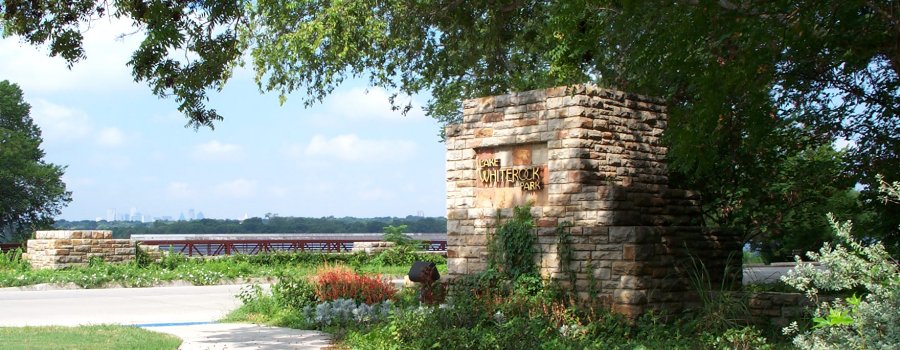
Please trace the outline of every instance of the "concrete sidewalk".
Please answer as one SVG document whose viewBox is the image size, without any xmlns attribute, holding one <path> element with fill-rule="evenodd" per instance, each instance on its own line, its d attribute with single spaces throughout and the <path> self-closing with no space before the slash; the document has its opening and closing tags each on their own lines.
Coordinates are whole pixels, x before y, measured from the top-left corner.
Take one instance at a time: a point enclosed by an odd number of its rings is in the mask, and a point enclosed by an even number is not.
<svg viewBox="0 0 900 350">
<path fill-rule="evenodd" d="M 176 335 L 184 340 L 179 350 L 239 350 L 243 349 L 268 350 L 298 349 L 305 350 L 321 349 L 330 345 L 330 338 L 327 334 L 315 331 L 263 326 L 248 324 L 226 323 L 209 323 L 205 324 L 150 326 L 141 327 L 149 330 Z"/>
</svg>

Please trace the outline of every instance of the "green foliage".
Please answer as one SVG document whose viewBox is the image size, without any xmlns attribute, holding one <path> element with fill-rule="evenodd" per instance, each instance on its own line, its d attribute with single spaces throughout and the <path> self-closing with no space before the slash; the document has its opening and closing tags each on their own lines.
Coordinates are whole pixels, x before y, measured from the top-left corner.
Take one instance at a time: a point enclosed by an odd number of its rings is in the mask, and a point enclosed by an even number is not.
<svg viewBox="0 0 900 350">
<path fill-rule="evenodd" d="M 692 328 L 682 323 L 662 323 L 660 319 L 649 314 L 632 325 L 620 316 L 601 309 L 583 309 L 568 308 L 555 301 L 555 295 L 546 295 L 547 287 L 535 276 L 523 276 L 513 283 L 494 272 L 486 272 L 475 276 L 468 276 L 452 286 L 448 304 L 437 307 L 400 308 L 394 310 L 393 316 L 386 322 L 363 328 L 346 327 L 342 345 L 355 349 L 417 349 L 430 348 L 453 349 L 687 349 L 734 349 L 770 349 L 775 348 L 753 327 L 724 330 L 718 334 L 702 331 L 707 325 Z"/>
<path fill-rule="evenodd" d="M 398 246 L 395 246 L 380 252 L 379 252 L 369 261 L 374 264 L 387 265 L 408 265 L 417 260 L 419 256 L 425 254 L 419 254 L 416 248 L 410 245 L 402 245 Z"/>
<path fill-rule="evenodd" d="M 298 312 L 280 303 L 278 299 L 272 295 L 263 291 L 262 287 L 256 284 L 252 284 L 242 288 L 237 297 L 243 303 L 240 307 L 230 312 L 222 321 L 229 322 L 243 322 L 264 323 L 276 326 L 306 329 L 310 327 L 304 318 L 300 316 Z"/>
<path fill-rule="evenodd" d="M 383 240 L 394 243 L 401 246 L 408 245 L 414 245 L 417 243 L 406 235 L 407 225 L 400 225 L 396 226 L 392 225 L 388 225 L 383 228 L 384 235 Z"/>
<path fill-rule="evenodd" d="M 534 223 L 530 211 L 530 206 L 518 207 L 513 208 L 513 216 L 505 222 L 499 225 L 490 239 L 489 246 L 488 267 L 501 272 L 512 278 L 527 274 L 537 274 L 537 267 L 534 261 L 537 238 L 533 231 Z M 499 212 L 497 221 L 500 222 Z"/>
<path fill-rule="evenodd" d="M 558 224 L 556 231 L 558 239 L 557 244 L 557 254 L 559 262 L 560 270 L 566 277 L 570 287 L 568 291 L 570 298 L 575 296 L 576 289 L 576 269 L 573 269 L 571 265 L 574 260 L 574 250 L 572 246 L 571 236 L 569 228 L 573 225 L 568 222 L 563 222 Z M 585 271 L 593 271 L 590 260 L 585 267 Z M 594 289 L 589 288 L 590 295 L 594 295 L 593 293 Z M 593 279 L 593 273 L 589 276 Z"/>
<path fill-rule="evenodd" d="M 881 243 L 865 245 L 851 236 L 851 222 L 839 222 L 829 215 L 837 238 L 835 242 L 826 244 L 817 252 L 808 252 L 806 256 L 824 266 L 824 270 L 817 269 L 810 264 L 800 264 L 781 279 L 801 291 L 814 301 L 824 292 L 864 292 L 862 297 L 852 296 L 818 304 L 814 314 L 814 328 L 795 335 L 794 344 L 802 349 L 815 349 L 838 348 L 858 349 L 895 348 L 900 347 L 900 269 Z M 900 182 L 882 185 L 882 191 L 889 200 L 900 200 L 895 191 L 900 187 Z M 786 332 L 799 332 L 798 327 L 794 323 Z"/>
<path fill-rule="evenodd" d="M 740 328 L 728 328 L 722 335 L 717 336 L 707 333 L 705 334 L 706 344 L 711 350 L 769 350 L 774 349 L 772 345 L 767 343 L 767 339 L 761 335 L 760 331 L 751 326 Z"/>
<path fill-rule="evenodd" d="M 0 165 L 0 232 L 0 240 L 19 241 L 24 240 L 36 229 L 48 228 L 53 222 L 53 217 L 59 214 L 62 208 L 71 201 L 71 192 L 66 191 L 66 187 L 62 180 L 64 167 L 48 163 L 43 160 L 45 153 L 40 147 L 42 142 L 40 130 L 30 116 L 30 105 L 24 102 L 22 90 L 17 85 L 3 79 L 0 83 Z"/>
<path fill-rule="evenodd" d="M 315 304 L 317 300 L 315 290 L 314 284 L 310 282 L 308 276 L 304 276 L 282 273 L 278 278 L 278 282 L 272 285 L 272 295 L 278 304 L 295 310 L 301 310 L 305 307 Z"/>
<path fill-rule="evenodd" d="M 149 266 L 153 261 L 149 254 L 142 249 L 139 242 L 134 242 L 134 248 L 135 254 L 133 262 L 139 267 L 143 268 Z"/>
<path fill-rule="evenodd" d="M 24 271 L 30 268 L 30 264 L 26 260 L 22 258 L 23 250 L 20 248 L 16 248 L 16 249 L 4 252 L 0 252 L 0 271 L 6 270 L 11 271 Z"/>
<path fill-rule="evenodd" d="M 163 253 L 160 259 L 159 264 L 160 267 L 167 270 L 174 270 L 183 265 L 189 263 L 189 258 L 185 255 L 181 253 L 174 251 L 174 247 L 171 245 L 169 251 Z"/>
<path fill-rule="evenodd" d="M 713 276 L 703 261 L 692 256 L 691 265 L 687 271 L 690 284 L 701 300 L 701 308 L 697 311 L 692 322 L 696 322 L 698 328 L 713 332 L 722 332 L 731 329 L 743 327 L 750 323 L 750 312 L 748 307 L 747 294 L 735 290 L 734 286 L 739 285 L 740 281 L 736 281 L 735 277 L 740 275 L 729 269 L 734 265 L 726 261 L 727 268 L 721 272 L 723 276 Z"/>
</svg>

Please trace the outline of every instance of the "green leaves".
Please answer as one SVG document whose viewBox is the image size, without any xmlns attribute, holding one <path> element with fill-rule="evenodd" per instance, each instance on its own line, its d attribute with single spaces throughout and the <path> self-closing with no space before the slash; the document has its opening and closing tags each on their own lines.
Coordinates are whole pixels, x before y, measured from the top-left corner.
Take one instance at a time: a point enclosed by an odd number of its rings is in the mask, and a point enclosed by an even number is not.
<svg viewBox="0 0 900 350">
<path fill-rule="evenodd" d="M 813 318 L 813 322 L 815 323 L 814 328 L 819 328 L 841 326 L 848 326 L 853 324 L 853 320 L 848 314 L 847 310 L 832 309 L 826 317 L 817 317 Z"/>
<path fill-rule="evenodd" d="M 61 178 L 65 167 L 43 162 L 44 153 L 40 148 L 41 142 L 40 131 L 29 116 L 30 106 L 24 102 L 22 92 L 18 86 L 7 81 L 0 81 L 0 240 L 18 241 L 27 238 L 35 229 L 49 226 L 54 218 L 71 199 L 71 192 L 66 191 L 66 187 Z"/>
<path fill-rule="evenodd" d="M 536 234 L 533 232 L 534 226 L 533 218 L 530 212 L 530 205 L 513 207 L 513 217 L 498 226 L 495 233 L 490 239 L 488 258 L 488 267 L 500 272 L 513 279 L 523 275 L 537 274 L 537 267 L 534 261 L 535 247 L 537 240 Z"/>
</svg>

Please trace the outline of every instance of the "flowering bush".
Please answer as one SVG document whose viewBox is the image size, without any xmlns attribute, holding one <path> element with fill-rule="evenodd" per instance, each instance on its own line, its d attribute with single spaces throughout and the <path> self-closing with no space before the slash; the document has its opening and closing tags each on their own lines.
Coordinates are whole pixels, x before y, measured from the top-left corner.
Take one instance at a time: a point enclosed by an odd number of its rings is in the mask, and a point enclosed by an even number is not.
<svg viewBox="0 0 900 350">
<path fill-rule="evenodd" d="M 323 268 L 318 271 L 315 281 L 315 294 L 320 301 L 333 301 L 339 299 L 350 299 L 370 305 L 388 300 L 396 293 L 396 288 L 388 281 L 382 280 L 380 276 L 371 277 L 355 273 L 353 270 L 345 266 L 329 266 Z"/>
<path fill-rule="evenodd" d="M 820 271 L 807 263 L 801 264 L 781 279 L 790 285 L 804 292 L 812 300 L 817 300 L 820 291 L 849 292 L 864 292 L 861 298 L 855 294 L 851 297 L 820 303 L 814 313 L 814 328 L 800 334 L 796 322 L 785 329 L 785 333 L 797 333 L 793 344 L 802 349 L 900 349 L 900 269 L 881 243 L 866 246 L 850 236 L 851 222 L 840 223 L 829 215 L 837 237 L 834 244 L 826 244 L 817 252 L 808 252 L 807 257 L 823 265 L 825 269 Z M 883 184 L 882 192 L 892 200 L 900 200 L 900 184 Z"/>
</svg>

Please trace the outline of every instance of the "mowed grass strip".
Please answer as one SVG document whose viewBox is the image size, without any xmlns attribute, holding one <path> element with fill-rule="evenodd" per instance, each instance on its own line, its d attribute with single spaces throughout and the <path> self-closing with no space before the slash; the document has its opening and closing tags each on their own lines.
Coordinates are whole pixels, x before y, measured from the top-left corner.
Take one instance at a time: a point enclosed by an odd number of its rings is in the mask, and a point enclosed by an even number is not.
<svg viewBox="0 0 900 350">
<path fill-rule="evenodd" d="M 0 327 L 0 349 L 26 349 L 30 350 L 47 349 L 88 349 L 92 350 L 99 349 L 172 350 L 177 349 L 183 341 L 179 338 L 173 335 L 154 332 L 136 327 L 112 325 L 93 325 L 89 326 L 67 327 L 56 326 L 36 327 Z"/>
</svg>

